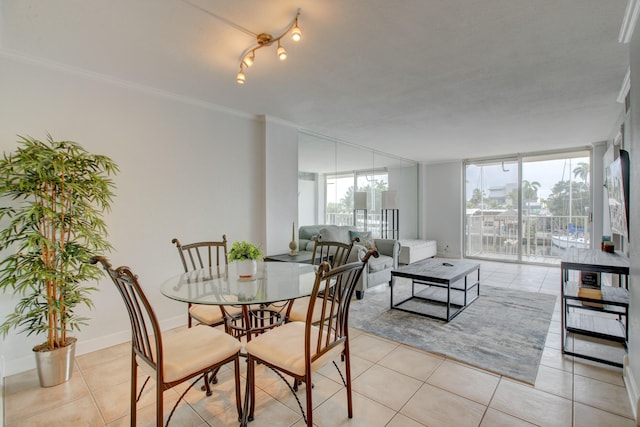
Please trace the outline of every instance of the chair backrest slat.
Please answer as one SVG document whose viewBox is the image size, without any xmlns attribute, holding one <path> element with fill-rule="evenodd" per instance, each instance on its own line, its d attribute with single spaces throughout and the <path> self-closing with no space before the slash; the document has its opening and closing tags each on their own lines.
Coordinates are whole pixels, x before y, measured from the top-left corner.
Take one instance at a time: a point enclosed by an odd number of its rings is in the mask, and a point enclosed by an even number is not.
<svg viewBox="0 0 640 427">
<path fill-rule="evenodd" d="M 182 246 L 176 237 L 171 241 L 177 246 L 183 266 L 185 272 L 208 267 L 211 268 L 215 267 L 220 270 L 221 265 L 228 266 L 227 242 L 227 238 L 224 234 L 221 241 L 206 241 L 193 243 Z"/>
<path fill-rule="evenodd" d="M 359 241 L 359 238 L 353 238 L 349 244 L 335 241 L 323 241 L 318 238 L 316 238 L 312 255 L 312 264 L 319 264 L 327 260 L 332 267 L 336 267 L 347 263 L 348 261 L 355 242 Z"/>
<path fill-rule="evenodd" d="M 105 257 L 92 257 L 91 263 L 101 263 L 116 286 L 125 304 L 131 322 L 133 348 L 137 355 L 148 364 L 156 369 L 162 362 L 162 341 L 159 323 L 155 314 L 134 273 L 125 265 L 114 270 Z"/>
</svg>

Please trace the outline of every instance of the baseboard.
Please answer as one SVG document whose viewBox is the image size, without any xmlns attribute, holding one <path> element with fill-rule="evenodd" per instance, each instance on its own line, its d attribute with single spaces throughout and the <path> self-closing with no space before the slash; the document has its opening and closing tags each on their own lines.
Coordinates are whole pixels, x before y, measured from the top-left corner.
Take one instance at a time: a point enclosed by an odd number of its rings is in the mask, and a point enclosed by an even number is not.
<svg viewBox="0 0 640 427">
<path fill-rule="evenodd" d="M 4 381 L 5 369 L 4 356 L 0 356 L 0 420 L 4 420 Z M 4 425 L 4 423 L 1 424 Z"/>
<path fill-rule="evenodd" d="M 126 331 L 122 331 L 112 334 L 88 340 L 79 340 L 76 349 L 76 356 L 85 354 L 96 351 L 126 342 L 131 340 L 131 330 L 127 329 Z M 160 321 L 160 326 L 162 331 L 168 330 L 183 326 L 186 324 L 186 316 L 181 315 Z"/>
<path fill-rule="evenodd" d="M 126 342 L 131 340 L 131 330 L 128 329 L 108 335 L 94 338 L 87 340 L 79 340 L 76 347 L 76 356 L 78 356 L 103 349 Z M 35 357 L 31 354 L 23 357 L 5 362 L 4 368 L 6 369 L 3 373 L 3 377 L 16 374 L 30 370 L 35 368 Z M 180 315 L 160 321 L 160 326 L 163 331 L 186 325 L 186 316 Z"/>
<path fill-rule="evenodd" d="M 630 366 L 628 362 L 628 355 L 624 357 L 623 364 L 623 376 L 634 417 L 636 421 L 636 425 L 640 425 L 639 421 L 638 416 L 640 409 L 640 395 L 636 381 Z"/>
</svg>

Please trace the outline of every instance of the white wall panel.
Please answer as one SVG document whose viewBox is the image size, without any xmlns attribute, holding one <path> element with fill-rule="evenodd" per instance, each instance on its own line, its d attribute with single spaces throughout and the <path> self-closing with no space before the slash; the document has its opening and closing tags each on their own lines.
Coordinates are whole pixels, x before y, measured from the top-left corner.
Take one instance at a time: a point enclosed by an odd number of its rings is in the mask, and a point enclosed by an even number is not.
<svg viewBox="0 0 640 427">
<path fill-rule="evenodd" d="M 114 265 L 127 264 L 136 272 L 162 322 L 186 321 L 185 306 L 162 296 L 158 289 L 165 278 L 181 272 L 182 268 L 171 239 L 176 236 L 183 242 L 219 238 L 226 233 L 229 240 L 248 239 L 264 245 L 265 228 L 264 199 L 264 142 L 260 121 L 251 116 L 229 112 L 215 106 L 173 96 L 160 91 L 122 83 L 75 70 L 66 70 L 0 53 L 0 148 L 3 152 L 16 148 L 17 134 L 44 139 L 48 131 L 55 139 L 69 139 L 80 143 L 91 152 L 108 155 L 119 165 L 121 172 L 115 179 L 117 189 L 112 211 L 106 217 L 114 252 L 108 255 Z M 95 309 L 89 313 L 91 323 L 79 333 L 78 354 L 129 339 L 129 324 L 120 297 L 109 280 L 104 279 L 99 284 L 100 290 L 94 297 Z M 3 340 L 2 351 L 7 375 L 33 367 L 32 347 L 44 338 L 12 333 Z M 4 294 L 0 300 L 0 316 L 3 320 L 17 300 Z"/>
</svg>

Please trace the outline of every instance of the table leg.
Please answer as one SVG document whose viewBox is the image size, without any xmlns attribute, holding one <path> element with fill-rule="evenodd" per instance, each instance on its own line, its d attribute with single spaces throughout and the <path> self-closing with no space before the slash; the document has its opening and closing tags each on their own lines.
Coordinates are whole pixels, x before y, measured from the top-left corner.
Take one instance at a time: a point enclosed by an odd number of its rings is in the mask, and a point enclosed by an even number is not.
<svg viewBox="0 0 640 427">
<path fill-rule="evenodd" d="M 446 318 L 448 322 L 450 319 L 450 315 L 451 297 L 451 282 L 447 283 L 447 299 Z"/>
<path fill-rule="evenodd" d="M 394 307 L 393 298 L 393 293 L 395 285 L 395 279 L 396 281 L 395 275 L 392 274 L 391 276 L 390 291 L 390 308 L 392 308 Z"/>
</svg>

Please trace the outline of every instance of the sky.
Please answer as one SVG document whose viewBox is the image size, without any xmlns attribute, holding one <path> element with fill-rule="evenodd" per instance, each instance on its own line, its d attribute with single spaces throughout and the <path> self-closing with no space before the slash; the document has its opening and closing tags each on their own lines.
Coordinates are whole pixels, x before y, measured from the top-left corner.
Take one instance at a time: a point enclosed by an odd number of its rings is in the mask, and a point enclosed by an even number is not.
<svg viewBox="0 0 640 427">
<path fill-rule="evenodd" d="M 540 183 L 540 187 L 538 190 L 538 196 L 543 199 L 548 198 L 554 185 L 563 179 L 564 173 L 564 180 L 572 179 L 577 180 L 572 172 L 580 162 L 589 163 L 589 157 L 581 157 L 569 160 L 561 159 L 549 160 L 523 163 L 523 179 L 532 182 L 536 181 Z M 479 188 L 481 184 L 486 188 L 503 186 L 510 183 L 517 184 L 517 173 L 518 171 L 517 162 L 506 162 L 503 164 L 484 165 L 481 169 L 479 166 L 471 166 L 466 168 L 466 200 L 470 199 L 474 189 Z M 482 176 L 479 174 L 482 169 Z"/>
</svg>

